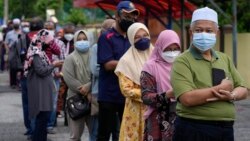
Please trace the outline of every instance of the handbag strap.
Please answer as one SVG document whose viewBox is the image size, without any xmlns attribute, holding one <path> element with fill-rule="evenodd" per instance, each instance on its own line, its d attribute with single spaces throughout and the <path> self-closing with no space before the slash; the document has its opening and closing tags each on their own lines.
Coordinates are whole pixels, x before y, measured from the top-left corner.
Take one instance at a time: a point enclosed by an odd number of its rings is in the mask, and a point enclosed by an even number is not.
<svg viewBox="0 0 250 141">
<path fill-rule="evenodd" d="M 89 93 L 87 94 L 87 98 L 89 101 L 90 103 L 92 100 L 92 95 L 93 94 Z M 90 99 L 88 99 L 88 95 L 90 95 Z"/>
<path fill-rule="evenodd" d="M 77 93 L 77 95 L 78 95 L 85 98 L 90 102 L 92 101 L 92 94 L 90 93 L 86 95 L 87 96 L 83 96 L 82 94 Z M 91 96 L 89 100 L 88 98 L 88 95 L 90 95 Z"/>
</svg>

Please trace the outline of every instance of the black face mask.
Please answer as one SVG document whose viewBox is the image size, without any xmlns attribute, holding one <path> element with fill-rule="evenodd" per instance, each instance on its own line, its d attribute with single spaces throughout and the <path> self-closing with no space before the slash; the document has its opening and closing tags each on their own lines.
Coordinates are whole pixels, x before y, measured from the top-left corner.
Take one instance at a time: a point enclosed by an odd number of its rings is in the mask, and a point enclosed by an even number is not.
<svg viewBox="0 0 250 141">
<path fill-rule="evenodd" d="M 127 32 L 128 29 L 130 25 L 131 25 L 135 22 L 130 20 L 121 19 L 121 22 L 120 20 L 119 25 L 122 31 Z"/>
<path fill-rule="evenodd" d="M 13 28 L 17 30 L 18 28 L 19 30 L 19 25 L 13 25 Z"/>
</svg>

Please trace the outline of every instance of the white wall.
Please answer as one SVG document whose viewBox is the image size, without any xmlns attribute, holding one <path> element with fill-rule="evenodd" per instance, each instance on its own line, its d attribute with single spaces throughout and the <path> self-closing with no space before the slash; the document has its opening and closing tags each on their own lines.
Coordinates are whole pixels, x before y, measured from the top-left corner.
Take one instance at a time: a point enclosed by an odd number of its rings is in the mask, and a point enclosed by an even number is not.
<svg viewBox="0 0 250 141">
<path fill-rule="evenodd" d="M 250 88 L 250 33 L 239 33 L 237 36 L 237 68 L 243 78 L 246 82 L 248 88 Z M 225 37 L 225 53 L 232 57 L 231 58 L 233 61 L 232 50 L 232 34 L 226 34 Z"/>
</svg>

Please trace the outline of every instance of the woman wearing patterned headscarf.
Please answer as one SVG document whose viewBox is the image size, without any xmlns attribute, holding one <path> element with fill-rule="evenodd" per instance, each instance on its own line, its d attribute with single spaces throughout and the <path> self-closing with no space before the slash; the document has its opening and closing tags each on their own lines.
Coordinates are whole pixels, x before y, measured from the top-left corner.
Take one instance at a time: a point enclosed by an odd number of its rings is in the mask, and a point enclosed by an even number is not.
<svg viewBox="0 0 250 141">
<path fill-rule="evenodd" d="M 149 60 L 144 64 L 140 82 L 142 89 L 142 97 L 143 103 L 147 105 L 147 110 L 144 114 L 145 120 L 145 124 L 144 141 L 171 141 L 172 136 L 173 132 L 172 125 L 175 118 L 175 102 L 172 90 L 170 83 L 170 71 L 174 60 L 180 53 L 180 41 L 178 36 L 175 31 L 169 30 L 163 30 L 160 34 L 155 44 L 155 47 L 152 54 Z"/>
<path fill-rule="evenodd" d="M 144 24 L 140 23 L 133 23 L 129 28 L 127 32 L 128 36 L 131 46 L 128 50 L 122 57 L 119 62 L 116 68 L 115 72 L 119 79 L 120 88 L 122 93 L 126 98 L 125 107 L 123 115 L 122 122 L 120 130 L 119 141 L 127 141 L 125 140 L 141 141 L 143 136 L 144 124 L 143 114 L 145 111 L 145 105 L 142 103 L 141 96 L 140 75 L 144 64 L 147 60 L 153 50 L 153 47 L 150 42 L 150 36 L 149 32 L 147 28 Z"/>
<path fill-rule="evenodd" d="M 44 51 L 43 52 L 44 45 L 49 43 L 53 40 L 53 36 L 49 34 L 48 30 L 43 29 L 38 32 L 33 38 L 30 44 L 28 51 L 27 56 L 24 67 L 27 78 L 28 97 L 29 115 L 30 119 L 35 119 L 35 130 L 33 134 L 32 141 L 47 141 L 47 123 L 50 113 L 53 109 L 53 102 L 51 94 L 55 91 L 55 87 L 52 74 L 53 69 L 62 65 L 62 61 L 57 61 L 52 64 L 50 62 Z"/>
</svg>

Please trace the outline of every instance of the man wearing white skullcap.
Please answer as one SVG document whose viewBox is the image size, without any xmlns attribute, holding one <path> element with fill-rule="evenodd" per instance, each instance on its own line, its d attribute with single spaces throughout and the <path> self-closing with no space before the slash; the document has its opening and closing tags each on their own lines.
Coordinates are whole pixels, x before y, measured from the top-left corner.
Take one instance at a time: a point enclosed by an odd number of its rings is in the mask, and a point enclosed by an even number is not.
<svg viewBox="0 0 250 141">
<path fill-rule="evenodd" d="M 214 11 L 214 10 L 207 7 L 203 8 L 202 8 L 193 12 L 192 21 L 190 22 L 193 22 L 199 20 L 207 20 L 212 21 L 218 24 L 218 17 L 216 11 Z"/>
<path fill-rule="evenodd" d="M 9 31 L 6 35 L 5 42 L 6 45 L 9 50 L 8 52 L 9 52 L 8 58 L 10 71 L 9 70 L 10 74 L 10 86 L 13 88 L 19 87 L 17 83 L 18 82 L 17 79 L 17 73 L 16 66 L 17 68 L 16 61 L 16 55 L 14 55 L 16 52 L 17 51 L 13 48 L 14 44 L 18 39 L 18 37 L 21 33 L 20 24 L 20 20 L 16 18 L 12 20 L 13 24 L 13 28 L 15 29 Z"/>
<path fill-rule="evenodd" d="M 190 48 L 177 58 L 173 64 L 171 78 L 171 82 L 175 96 L 178 102 L 176 107 L 177 115 L 175 122 L 175 129 L 173 137 L 173 141 L 234 141 L 233 125 L 235 120 L 235 112 L 234 101 L 245 99 L 247 96 L 247 91 L 245 83 L 235 67 L 229 56 L 221 52 L 213 50 L 213 48 L 216 42 L 216 38 L 218 31 L 218 17 L 216 11 L 207 7 L 196 9 L 193 13 L 190 29 L 191 44 Z"/>
<path fill-rule="evenodd" d="M 20 25 L 20 20 L 17 18 L 16 18 L 12 20 L 13 26 L 14 29 L 10 31 L 6 34 L 5 42 L 9 48 L 13 45 L 14 42 L 18 39 L 18 35 L 21 34 Z"/>
<path fill-rule="evenodd" d="M 15 24 L 19 25 L 20 23 L 20 19 L 16 18 L 14 19 L 13 20 L 13 24 Z"/>
</svg>

